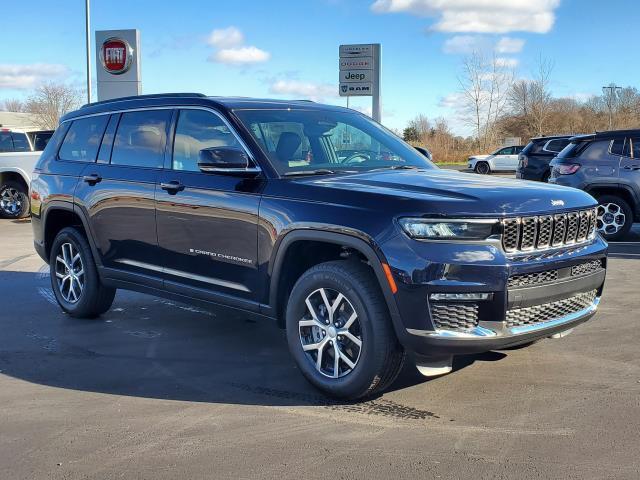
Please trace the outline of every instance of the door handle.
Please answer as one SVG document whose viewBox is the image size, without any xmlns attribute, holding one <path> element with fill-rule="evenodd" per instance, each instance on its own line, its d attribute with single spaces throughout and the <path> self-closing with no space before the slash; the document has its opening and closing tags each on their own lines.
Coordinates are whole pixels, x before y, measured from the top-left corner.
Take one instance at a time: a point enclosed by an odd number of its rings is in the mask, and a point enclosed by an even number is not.
<svg viewBox="0 0 640 480">
<path fill-rule="evenodd" d="M 92 186 L 98 183 L 102 180 L 102 177 L 97 174 L 92 174 L 88 175 L 84 175 L 82 180 Z"/>
<path fill-rule="evenodd" d="M 628 166 L 624 166 L 623 169 L 628 170 L 637 171 L 635 170 L 640 170 L 640 165 L 626 165 Z"/>
<path fill-rule="evenodd" d="M 161 189 L 166 191 L 170 194 L 175 194 L 180 191 L 184 190 L 185 186 L 178 181 L 172 181 L 170 182 L 164 182 L 160 184 L 161 188 Z"/>
</svg>

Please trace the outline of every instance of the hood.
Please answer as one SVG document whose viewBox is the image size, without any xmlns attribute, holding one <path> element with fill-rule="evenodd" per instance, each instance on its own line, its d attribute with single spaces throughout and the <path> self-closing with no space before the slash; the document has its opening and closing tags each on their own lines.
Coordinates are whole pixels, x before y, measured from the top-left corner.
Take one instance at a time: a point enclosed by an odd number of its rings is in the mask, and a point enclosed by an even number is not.
<svg viewBox="0 0 640 480">
<path fill-rule="evenodd" d="M 356 174 L 301 178 L 294 181 L 332 190 L 327 198 L 334 199 L 341 196 L 336 190 L 357 192 L 359 198 L 364 193 L 385 199 L 365 197 L 363 201 L 370 203 L 380 201 L 386 202 L 395 201 L 407 213 L 450 216 L 462 215 L 471 216 L 505 216 L 546 214 L 591 207 L 596 205 L 595 200 L 589 195 L 579 190 L 551 184 L 487 176 L 442 169 L 431 169 L 427 170 L 380 170 Z M 350 202 L 356 200 L 351 196 Z"/>
<path fill-rule="evenodd" d="M 493 155 L 487 154 L 483 155 L 473 155 L 469 157 L 469 160 L 481 160 L 489 158 L 489 157 Z"/>
</svg>

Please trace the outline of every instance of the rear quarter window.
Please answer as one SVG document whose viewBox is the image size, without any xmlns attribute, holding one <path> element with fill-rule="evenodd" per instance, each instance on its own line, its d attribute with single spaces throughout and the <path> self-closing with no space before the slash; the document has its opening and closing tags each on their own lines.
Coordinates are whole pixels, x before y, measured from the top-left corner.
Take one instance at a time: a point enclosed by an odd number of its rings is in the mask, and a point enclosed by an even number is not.
<svg viewBox="0 0 640 480">
<path fill-rule="evenodd" d="M 149 110 L 123 113 L 116 132 L 111 158 L 111 164 L 153 168 L 162 168 L 164 161 L 164 155 L 167 139 L 167 128 L 171 118 L 172 110 Z"/>
<path fill-rule="evenodd" d="M 95 162 L 97 153 L 108 119 L 108 115 L 100 115 L 73 121 L 65 137 L 58 154 L 59 159 L 68 161 Z"/>
</svg>

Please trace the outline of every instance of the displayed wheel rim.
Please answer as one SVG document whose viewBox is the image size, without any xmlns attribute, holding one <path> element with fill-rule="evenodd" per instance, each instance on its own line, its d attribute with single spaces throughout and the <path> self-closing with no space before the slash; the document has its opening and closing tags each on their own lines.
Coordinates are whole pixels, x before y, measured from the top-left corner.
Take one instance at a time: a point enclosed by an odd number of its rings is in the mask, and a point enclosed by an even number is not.
<svg viewBox="0 0 640 480">
<path fill-rule="evenodd" d="M 483 174 L 487 174 L 489 170 L 489 166 L 484 163 L 481 163 L 477 165 L 476 169 L 478 173 Z"/>
<path fill-rule="evenodd" d="M 56 257 L 55 274 L 59 292 L 65 301 L 73 304 L 77 303 L 81 296 L 84 288 L 85 279 L 82 261 L 79 251 L 70 243 L 64 243 L 61 246 Z"/>
<path fill-rule="evenodd" d="M 622 208 L 618 205 L 614 203 L 609 203 L 600 205 L 599 204 L 597 218 L 597 228 L 599 232 L 608 235 L 612 235 L 617 233 L 624 227 L 626 220 L 626 216 Z"/>
<path fill-rule="evenodd" d="M 23 203 L 22 194 L 17 189 L 9 187 L 4 189 L 0 193 L 0 209 L 6 214 L 12 216 L 16 216 L 21 212 Z"/>
<path fill-rule="evenodd" d="M 324 288 L 320 288 L 308 295 L 305 301 L 306 308 L 304 316 L 299 320 L 299 334 L 302 347 L 307 357 L 322 375 L 331 378 L 339 378 L 349 374 L 357 365 L 362 349 L 362 333 L 361 326 L 357 313 L 349 300 L 341 293 L 335 290 Z"/>
</svg>

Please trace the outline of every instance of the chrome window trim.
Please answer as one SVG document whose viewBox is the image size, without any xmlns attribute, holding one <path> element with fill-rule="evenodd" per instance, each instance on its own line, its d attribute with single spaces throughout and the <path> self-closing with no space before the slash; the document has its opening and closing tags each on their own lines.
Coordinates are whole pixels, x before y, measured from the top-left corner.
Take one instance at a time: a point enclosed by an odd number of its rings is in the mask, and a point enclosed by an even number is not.
<svg viewBox="0 0 640 480">
<path fill-rule="evenodd" d="M 222 114 L 215 109 L 210 107 L 193 105 L 166 105 L 164 106 L 136 107 L 135 108 L 121 109 L 75 116 L 73 118 L 65 119 L 60 125 L 80 119 L 97 116 L 127 113 L 133 112 L 153 110 L 201 110 L 210 112 L 219 117 L 220 119 L 235 137 L 242 147 L 245 153 L 252 162 L 253 166 L 246 169 L 249 173 L 262 172 L 262 169 L 249 148 L 237 131 L 227 120 Z M 163 166 L 157 170 L 173 170 L 173 168 L 167 168 Z M 173 158 L 173 151 L 170 156 Z M 243 172 L 246 170 L 240 170 Z"/>
</svg>

